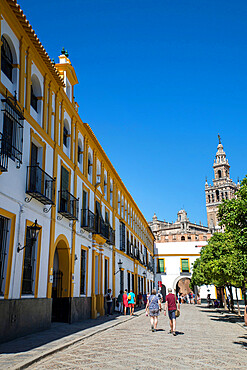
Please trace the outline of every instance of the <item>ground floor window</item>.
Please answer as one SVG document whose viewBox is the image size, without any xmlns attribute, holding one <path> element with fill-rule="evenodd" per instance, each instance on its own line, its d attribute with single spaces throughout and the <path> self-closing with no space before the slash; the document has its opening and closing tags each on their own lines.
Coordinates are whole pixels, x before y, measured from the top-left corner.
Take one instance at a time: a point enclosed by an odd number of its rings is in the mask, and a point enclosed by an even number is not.
<svg viewBox="0 0 247 370">
<path fill-rule="evenodd" d="M 131 274 L 132 273 L 128 272 L 127 282 L 128 288 L 127 286 L 128 292 L 130 291 L 131 283 Z"/>
<path fill-rule="evenodd" d="M 24 252 L 24 264 L 23 269 L 22 290 L 22 294 L 34 294 L 35 284 L 36 261 L 37 251 L 37 243 L 36 239 L 32 238 L 31 230 L 29 226 L 26 229 L 26 238 Z"/>
<path fill-rule="evenodd" d="M 106 295 L 108 291 L 108 280 L 109 276 L 108 274 L 109 262 L 107 258 L 105 258 L 105 272 L 104 277 L 105 277 L 104 281 L 105 293 Z"/>
<path fill-rule="evenodd" d="M 0 295 L 4 295 L 5 285 L 6 276 L 7 264 L 8 247 L 9 243 L 9 233 L 10 221 L 7 217 L 0 216 Z"/>
<path fill-rule="evenodd" d="M 82 295 L 86 295 L 86 272 L 87 258 L 87 251 L 83 249 L 81 249 L 81 272 L 80 289 L 80 294 Z"/>
<path fill-rule="evenodd" d="M 124 270 L 120 270 L 120 291 L 123 291 L 124 289 Z"/>
</svg>

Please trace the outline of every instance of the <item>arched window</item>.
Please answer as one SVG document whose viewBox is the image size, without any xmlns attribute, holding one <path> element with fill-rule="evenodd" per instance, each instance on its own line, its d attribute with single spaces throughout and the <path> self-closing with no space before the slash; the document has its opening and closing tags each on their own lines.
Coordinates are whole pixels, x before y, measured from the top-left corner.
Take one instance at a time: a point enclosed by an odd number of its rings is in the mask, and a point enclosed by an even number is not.
<svg viewBox="0 0 247 370">
<path fill-rule="evenodd" d="M 181 236 L 181 241 L 185 241 L 185 236 Z"/>
<path fill-rule="evenodd" d="M 33 109 L 38 113 L 42 112 L 41 111 L 41 100 L 37 98 L 40 98 L 42 94 L 41 90 L 41 86 L 38 78 L 34 73 L 31 78 L 31 90 L 30 103 Z"/>
<path fill-rule="evenodd" d="M 9 45 L 5 37 L 3 36 L 2 35 L 1 42 L 2 40 L 1 53 L 1 69 L 5 75 L 9 78 L 10 81 L 12 81 L 13 62 L 13 58 L 11 50 Z"/>
<path fill-rule="evenodd" d="M 220 191 L 216 190 L 216 200 L 219 201 L 219 192 Z"/>
<path fill-rule="evenodd" d="M 91 176 L 92 172 L 92 162 L 91 153 L 89 153 L 88 156 L 88 175 Z"/>
<path fill-rule="evenodd" d="M 69 124 L 67 120 L 67 119 L 64 120 L 63 135 L 63 144 L 67 149 L 69 146 L 69 141 L 70 135 L 69 128 Z"/>
<path fill-rule="evenodd" d="M 210 195 L 208 195 L 208 203 L 210 203 Z"/>
<path fill-rule="evenodd" d="M 104 194 L 107 195 L 107 178 L 105 174 L 104 179 Z"/>
<path fill-rule="evenodd" d="M 218 170 L 218 178 L 221 178 L 222 176 L 221 170 Z"/>
<path fill-rule="evenodd" d="M 82 152 L 83 154 L 82 148 L 82 144 L 80 139 L 78 142 L 78 157 L 77 159 L 79 164 L 83 163 L 82 162 Z"/>
</svg>

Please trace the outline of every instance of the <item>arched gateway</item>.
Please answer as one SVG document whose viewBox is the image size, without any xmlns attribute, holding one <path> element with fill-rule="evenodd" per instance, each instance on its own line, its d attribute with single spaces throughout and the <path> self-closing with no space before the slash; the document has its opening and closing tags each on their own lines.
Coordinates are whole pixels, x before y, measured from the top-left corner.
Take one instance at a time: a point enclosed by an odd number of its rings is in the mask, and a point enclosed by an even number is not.
<svg viewBox="0 0 247 370">
<path fill-rule="evenodd" d="M 55 244 L 55 248 L 53 260 L 53 271 L 52 294 L 52 321 L 66 322 L 70 321 L 69 317 L 70 307 L 70 264 L 70 256 L 69 245 L 67 240 L 64 236 L 60 236 L 57 240 Z"/>
</svg>

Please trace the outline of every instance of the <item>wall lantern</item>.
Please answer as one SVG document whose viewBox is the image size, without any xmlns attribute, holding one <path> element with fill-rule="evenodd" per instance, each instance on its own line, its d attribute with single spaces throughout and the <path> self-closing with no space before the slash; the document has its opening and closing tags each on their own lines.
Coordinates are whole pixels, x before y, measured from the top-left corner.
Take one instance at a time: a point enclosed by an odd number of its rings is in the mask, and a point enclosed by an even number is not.
<svg viewBox="0 0 247 370">
<path fill-rule="evenodd" d="M 29 238 L 30 238 L 32 242 L 36 242 L 39 232 L 41 228 L 37 223 L 37 219 L 36 219 L 32 226 L 27 227 L 27 234 Z M 17 252 L 19 253 L 22 250 L 28 246 L 26 245 L 20 248 L 20 243 L 17 248 Z"/>
<path fill-rule="evenodd" d="M 123 263 L 121 260 L 120 258 L 118 262 L 119 270 L 113 274 L 115 275 L 119 272 L 121 271 L 121 267 Z"/>
</svg>

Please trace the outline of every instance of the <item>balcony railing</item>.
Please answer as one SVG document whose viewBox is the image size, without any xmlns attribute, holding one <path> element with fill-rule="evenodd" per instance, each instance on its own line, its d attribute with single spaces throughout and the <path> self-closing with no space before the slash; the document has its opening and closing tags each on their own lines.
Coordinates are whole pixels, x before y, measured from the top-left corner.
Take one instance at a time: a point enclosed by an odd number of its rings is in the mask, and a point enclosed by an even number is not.
<svg viewBox="0 0 247 370">
<path fill-rule="evenodd" d="M 113 245 L 115 245 L 115 232 L 110 226 L 109 229 L 109 237 L 108 244 Z"/>
<path fill-rule="evenodd" d="M 58 212 L 66 218 L 70 220 L 78 220 L 79 200 L 66 190 L 62 190 L 64 191 L 59 191 L 59 208 Z"/>
<path fill-rule="evenodd" d="M 115 245 L 115 232 L 108 223 L 105 222 L 102 217 L 98 217 L 91 211 L 87 209 L 82 209 L 82 218 L 81 227 L 90 232 L 100 235 L 104 238 L 105 238 L 107 243 L 111 245 Z"/>
<path fill-rule="evenodd" d="M 8 169 L 8 153 L 10 150 L 10 148 L 8 148 L 9 145 L 2 133 L 0 133 L 0 171 L 2 172 L 6 172 Z"/>
<path fill-rule="evenodd" d="M 48 204 L 54 204 L 55 179 L 50 176 L 37 165 L 35 166 L 29 166 L 28 165 L 27 170 L 26 193 L 30 195 L 45 205 Z"/>
<path fill-rule="evenodd" d="M 89 210 L 87 209 L 82 209 L 81 227 L 89 232 L 91 232 L 95 233 L 95 214 Z"/>
</svg>

